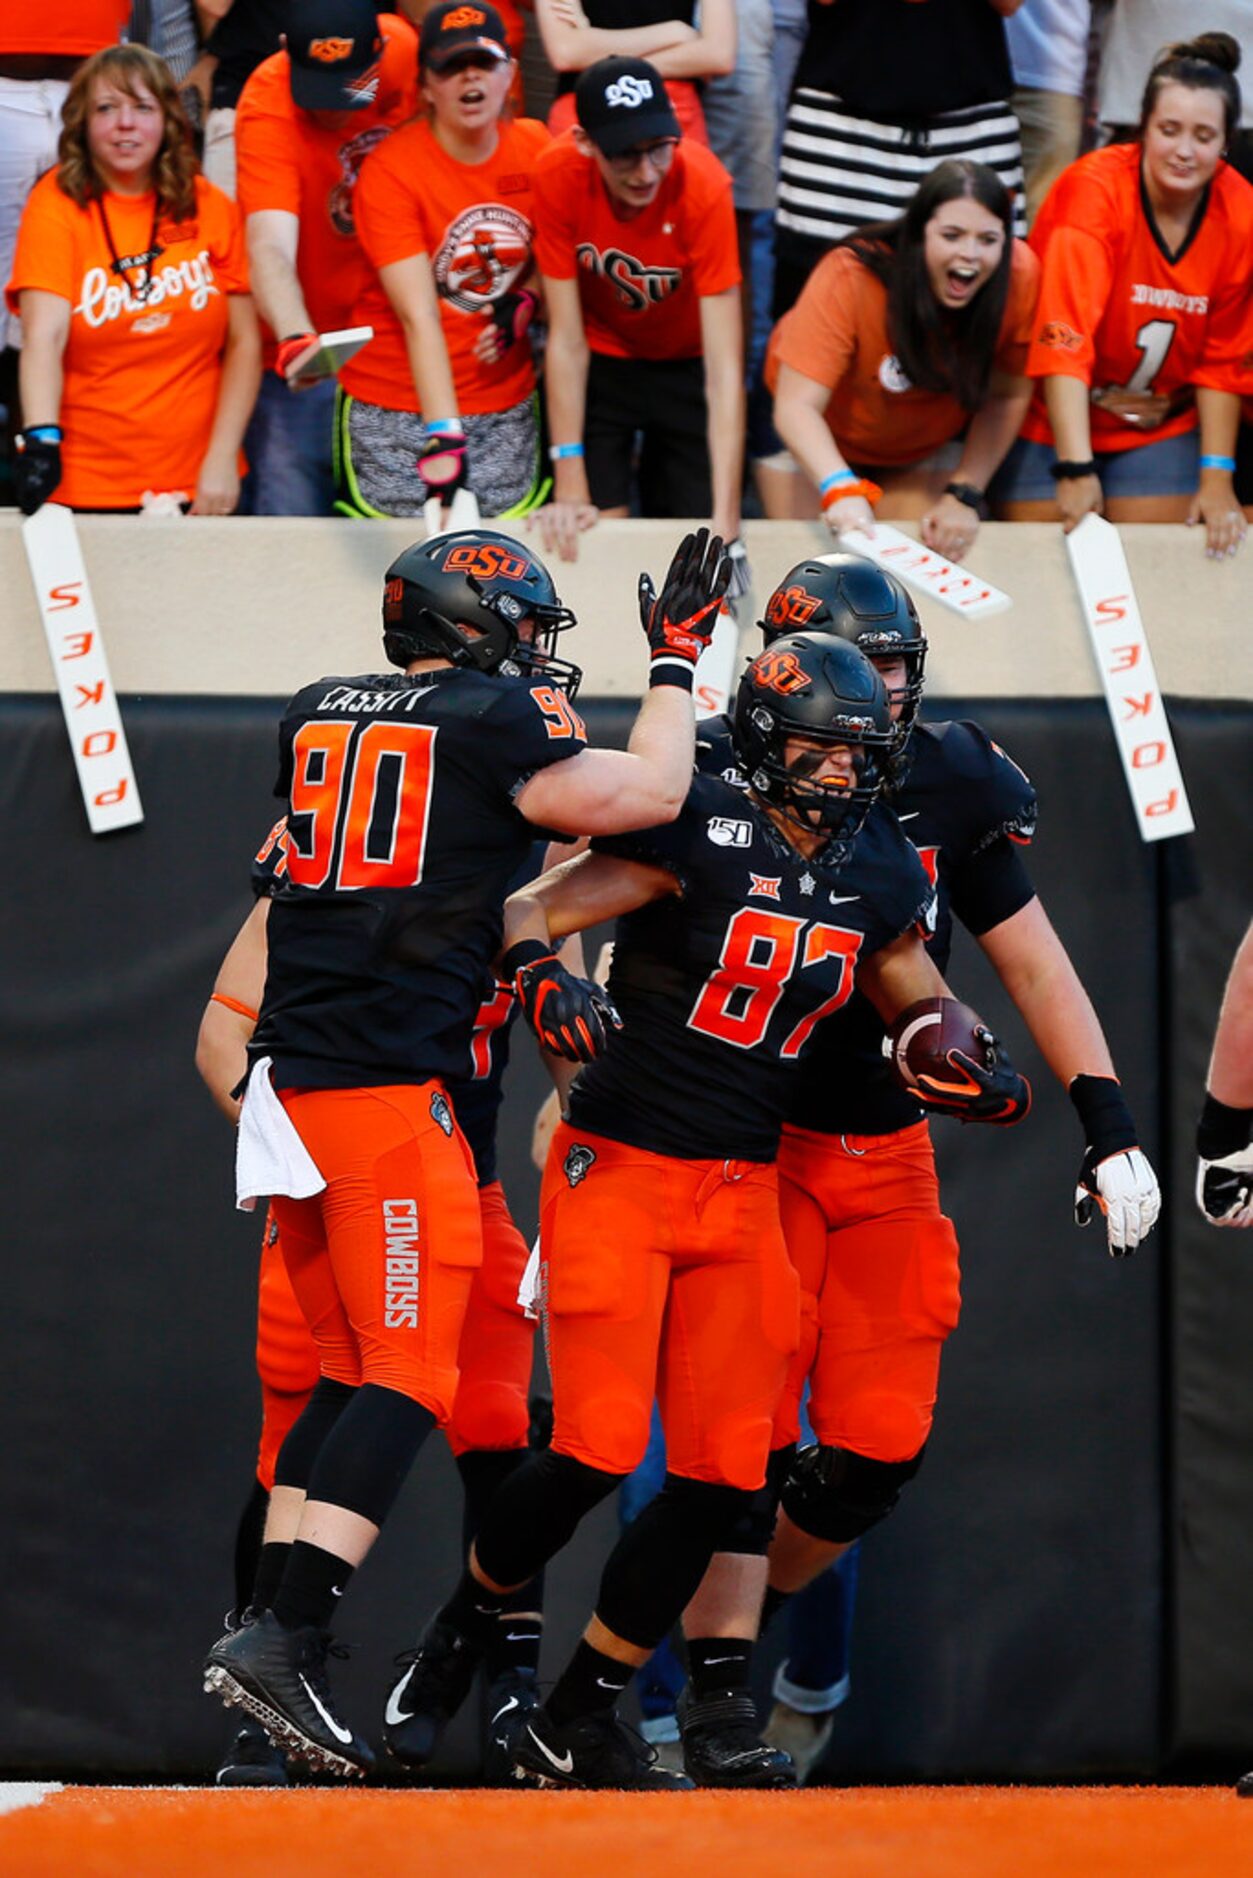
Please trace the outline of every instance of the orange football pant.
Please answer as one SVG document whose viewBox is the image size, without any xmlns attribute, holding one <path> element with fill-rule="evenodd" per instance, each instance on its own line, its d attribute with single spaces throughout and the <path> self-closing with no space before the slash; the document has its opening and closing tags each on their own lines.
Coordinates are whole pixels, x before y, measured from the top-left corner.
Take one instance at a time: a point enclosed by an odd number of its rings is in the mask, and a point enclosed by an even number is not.
<svg viewBox="0 0 1253 1878">
<path fill-rule="evenodd" d="M 355 1089 L 288 1089 L 277 1092 L 293 1124 L 327 1185 L 308 1200 L 276 1196 L 273 1205 L 291 1283 L 318 1346 L 321 1374 L 354 1387 L 369 1382 L 417 1400 L 442 1422 L 449 1418 L 456 1390 L 458 1349 L 474 1272 L 482 1262 L 481 1218 L 472 1157 L 439 1082 Z"/>
<path fill-rule="evenodd" d="M 660 1403 L 670 1471 L 685 1477 L 753 1490 L 762 1485 L 775 1407 L 798 1336 L 798 1287 L 782 1235 L 776 1167 L 753 1162 L 684 1160 L 651 1153 L 561 1124 L 553 1139 L 541 1195 L 541 1234 L 554 1407 L 553 1449 L 602 1471 L 627 1475 L 645 1454 L 654 1397 Z"/>
<path fill-rule="evenodd" d="M 942 1345 L 959 1320 L 960 1304 L 959 1252 L 953 1223 L 942 1213 L 928 1124 L 924 1121 L 888 1135 L 831 1135 L 785 1128 L 779 1159 L 781 1211 L 786 1241 L 801 1284 L 801 1336 L 775 1420 L 774 1448 L 798 1440 L 798 1409 L 807 1377 L 810 1383 L 809 1415 L 818 1440 L 878 1461 L 904 1461 L 919 1453 L 932 1427 Z"/>
<path fill-rule="evenodd" d="M 483 1264 L 474 1272 L 458 1354 L 459 1384 L 445 1433 L 455 1456 L 469 1449 L 510 1449 L 526 1447 L 529 1429 L 529 1398 L 535 1327 L 515 1301 L 529 1250 L 509 1213 L 502 1186 L 497 1180 L 478 1189 L 483 1237 Z M 318 1350 L 287 1273 L 272 1212 L 264 1234 L 259 1289 L 257 1366 L 262 1388 L 262 1426 L 256 1476 L 266 1491 L 272 1490 L 276 1458 L 287 1433 L 303 1409 L 320 1373 Z"/>
</svg>

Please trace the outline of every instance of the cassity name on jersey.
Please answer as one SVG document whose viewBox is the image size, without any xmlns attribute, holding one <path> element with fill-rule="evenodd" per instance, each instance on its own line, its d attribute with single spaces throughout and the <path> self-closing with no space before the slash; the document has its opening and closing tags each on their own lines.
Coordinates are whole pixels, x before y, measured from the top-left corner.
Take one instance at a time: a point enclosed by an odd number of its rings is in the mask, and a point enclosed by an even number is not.
<svg viewBox="0 0 1253 1878">
<path fill-rule="evenodd" d="M 617 248 L 601 251 L 593 243 L 580 243 L 576 249 L 576 261 L 579 266 L 596 276 L 607 280 L 614 288 L 620 301 L 629 311 L 642 312 L 660 303 L 681 286 L 682 273 L 681 269 L 648 265 Z"/>
</svg>

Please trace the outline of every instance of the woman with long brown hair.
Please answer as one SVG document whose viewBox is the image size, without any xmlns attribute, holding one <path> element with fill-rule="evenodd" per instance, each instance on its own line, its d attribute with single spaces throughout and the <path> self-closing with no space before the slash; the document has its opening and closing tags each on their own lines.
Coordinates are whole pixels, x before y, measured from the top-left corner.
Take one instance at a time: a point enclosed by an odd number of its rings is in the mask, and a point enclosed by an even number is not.
<svg viewBox="0 0 1253 1878">
<path fill-rule="evenodd" d="M 23 421 L 15 472 L 19 505 L 29 515 L 51 496 L 77 510 L 136 511 L 152 496 L 169 496 L 200 514 L 230 514 L 238 504 L 241 441 L 260 378 L 260 340 L 248 285 L 241 223 L 233 203 L 198 174 L 187 120 L 168 68 L 146 48 L 111 46 L 86 61 L 76 74 L 65 102 L 58 165 L 35 185 L 23 214 L 8 301 L 24 323 L 20 386 Z"/>
</svg>

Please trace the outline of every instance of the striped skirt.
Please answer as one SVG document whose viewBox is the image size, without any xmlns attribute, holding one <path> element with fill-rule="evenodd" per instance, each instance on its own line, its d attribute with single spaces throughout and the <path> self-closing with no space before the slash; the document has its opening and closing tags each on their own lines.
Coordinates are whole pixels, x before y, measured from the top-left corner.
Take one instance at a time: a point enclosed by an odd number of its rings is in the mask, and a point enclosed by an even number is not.
<svg viewBox="0 0 1253 1878">
<path fill-rule="evenodd" d="M 1019 123 L 1007 102 L 987 103 L 937 115 L 922 126 L 903 127 L 848 115 L 836 95 L 798 86 L 789 103 L 782 146 L 776 223 L 798 237 L 830 245 L 857 226 L 897 217 L 930 171 L 944 159 L 962 157 L 987 165 L 1000 175 L 1014 201 L 1014 233 L 1026 237 Z"/>
</svg>

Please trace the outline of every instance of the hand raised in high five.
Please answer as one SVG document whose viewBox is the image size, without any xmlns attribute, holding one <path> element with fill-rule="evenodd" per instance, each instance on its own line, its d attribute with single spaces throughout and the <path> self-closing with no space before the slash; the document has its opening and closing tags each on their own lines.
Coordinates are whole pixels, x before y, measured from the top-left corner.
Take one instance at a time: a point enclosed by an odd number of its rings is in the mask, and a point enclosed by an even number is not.
<svg viewBox="0 0 1253 1878">
<path fill-rule="evenodd" d="M 734 571 L 721 538 L 702 528 L 680 542 L 658 596 L 650 575 L 642 573 L 639 580 L 640 617 L 651 648 L 650 685 L 672 684 L 691 691 L 696 663 L 710 640 Z"/>
</svg>

